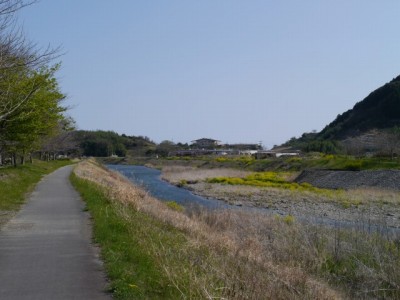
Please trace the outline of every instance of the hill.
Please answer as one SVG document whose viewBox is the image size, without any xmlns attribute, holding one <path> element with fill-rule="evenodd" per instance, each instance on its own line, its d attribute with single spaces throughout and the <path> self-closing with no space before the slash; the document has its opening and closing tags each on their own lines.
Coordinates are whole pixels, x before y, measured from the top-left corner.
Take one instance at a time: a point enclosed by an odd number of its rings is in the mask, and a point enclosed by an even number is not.
<svg viewBox="0 0 400 300">
<path fill-rule="evenodd" d="M 318 137 L 324 139 L 329 139 L 342 140 L 348 137 L 357 136 L 370 130 L 375 129 L 385 129 L 400 125 L 400 75 L 388 83 L 374 91 L 363 100 L 355 104 L 353 108 L 336 117 L 337 118 L 323 129 L 317 136 Z"/>
<path fill-rule="evenodd" d="M 377 139 L 382 137 L 382 132 L 388 133 L 393 128 L 400 127 L 400 75 L 381 87 L 372 92 L 363 100 L 355 104 L 353 108 L 337 116 L 335 120 L 326 126 L 321 132 L 305 133 L 299 138 L 293 138 L 282 146 L 288 146 L 306 151 L 317 151 L 327 153 L 335 153 L 344 151 L 343 146 L 349 143 L 362 142 L 367 139 L 369 144 L 368 149 L 373 144 L 382 143 Z"/>
</svg>

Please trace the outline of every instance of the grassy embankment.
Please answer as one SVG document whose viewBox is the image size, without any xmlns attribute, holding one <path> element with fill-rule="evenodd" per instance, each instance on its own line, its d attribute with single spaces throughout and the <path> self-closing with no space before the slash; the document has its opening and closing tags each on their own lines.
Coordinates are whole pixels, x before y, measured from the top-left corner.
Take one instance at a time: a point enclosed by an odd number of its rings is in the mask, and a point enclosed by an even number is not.
<svg viewBox="0 0 400 300">
<path fill-rule="evenodd" d="M 386 240 L 379 236 L 341 229 L 327 229 L 316 226 L 304 226 L 291 219 L 276 218 L 253 212 L 192 210 L 180 212 L 176 205 L 167 205 L 152 198 L 120 176 L 86 161 L 78 166 L 72 180 L 85 199 L 94 219 L 95 229 L 95 240 L 100 244 L 107 272 L 111 280 L 111 288 L 118 299 L 174 299 L 178 298 L 199 299 L 223 298 L 228 299 L 287 299 L 384 298 L 400 298 L 400 245 L 395 241 Z"/>
<path fill-rule="evenodd" d="M 4 167 L 0 168 L 0 216 L 4 216 L 0 220 L 0 224 L 3 222 L 16 211 L 17 211 L 24 202 L 26 198 L 27 193 L 31 192 L 38 181 L 45 175 L 61 167 L 71 163 L 70 161 L 62 160 L 46 162 L 37 160 L 34 160 L 33 164 L 28 163 L 25 165 L 16 167 Z"/>
</svg>

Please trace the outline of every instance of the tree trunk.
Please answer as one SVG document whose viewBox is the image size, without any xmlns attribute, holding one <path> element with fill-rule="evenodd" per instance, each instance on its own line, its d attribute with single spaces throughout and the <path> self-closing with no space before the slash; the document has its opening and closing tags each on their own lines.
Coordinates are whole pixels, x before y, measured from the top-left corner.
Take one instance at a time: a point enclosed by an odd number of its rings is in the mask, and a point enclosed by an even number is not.
<svg viewBox="0 0 400 300">
<path fill-rule="evenodd" d="M 17 160 L 16 155 L 14 152 L 11 157 L 12 157 L 12 165 L 15 167 L 17 167 Z"/>
<path fill-rule="evenodd" d="M 32 165 L 33 161 L 33 156 L 31 152 L 29 155 L 29 161 Z"/>
<path fill-rule="evenodd" d="M 20 158 L 20 163 L 21 165 L 25 165 L 26 152 L 27 151 L 23 150 L 21 155 Z"/>
</svg>

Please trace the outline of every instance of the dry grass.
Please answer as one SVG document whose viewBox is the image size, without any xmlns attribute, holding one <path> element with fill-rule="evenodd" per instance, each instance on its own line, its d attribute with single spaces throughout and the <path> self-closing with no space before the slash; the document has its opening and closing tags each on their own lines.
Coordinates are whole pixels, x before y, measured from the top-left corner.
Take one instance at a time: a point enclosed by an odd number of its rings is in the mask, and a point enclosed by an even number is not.
<svg viewBox="0 0 400 300">
<path fill-rule="evenodd" d="M 346 191 L 344 194 L 351 202 L 364 204 L 371 203 L 381 204 L 400 205 L 400 193 L 395 191 L 385 190 L 374 188 L 359 188 Z"/>
<path fill-rule="evenodd" d="M 74 172 L 80 177 L 105 187 L 109 198 L 126 206 L 130 206 L 180 230 L 189 239 L 189 244 L 178 253 L 173 252 L 155 243 L 148 246 L 156 251 L 165 272 L 177 289 L 182 291 L 182 298 L 190 298 L 191 290 L 195 289 L 206 299 L 338 299 L 350 297 L 367 298 L 398 296 L 400 277 L 399 272 L 400 252 L 393 243 L 388 241 L 381 245 L 379 237 L 371 238 L 337 230 L 328 230 L 315 226 L 307 227 L 278 218 L 272 218 L 260 213 L 228 210 L 220 211 L 205 211 L 199 208 L 190 210 L 185 214 L 171 209 L 166 205 L 153 198 L 121 176 L 97 166 L 93 162 L 87 161 L 78 165 Z M 177 255 L 183 260 L 189 260 L 192 267 L 183 271 L 171 262 L 176 260 Z M 190 289 L 185 288 L 181 281 L 183 273 L 190 278 Z M 122 212 L 121 217 L 129 219 L 129 215 Z M 371 261 L 378 266 L 371 267 Z"/>
<path fill-rule="evenodd" d="M 184 166 L 167 166 L 162 168 L 162 178 L 165 180 L 174 184 L 180 183 L 182 181 L 194 182 L 197 181 L 203 181 L 209 178 L 220 177 L 244 177 L 252 173 L 251 172 L 232 169 L 225 168 L 207 169 L 201 169 L 192 167 Z"/>
<path fill-rule="evenodd" d="M 346 191 L 344 190 L 331 191 L 327 190 L 325 194 L 305 190 L 296 191 L 296 197 L 319 198 L 323 201 L 337 201 L 341 202 L 344 200 L 348 201 L 352 204 L 364 204 L 371 203 L 400 205 L 400 193 L 393 191 L 374 188 L 359 188 Z M 205 169 L 201 169 L 188 166 L 167 166 L 162 168 L 162 178 L 174 184 L 178 184 L 183 181 L 192 182 L 200 182 L 212 178 L 224 177 L 229 178 L 242 178 L 256 173 L 252 172 L 225 168 Z M 247 193 L 248 190 L 252 193 L 262 190 L 262 187 L 246 186 L 228 186 L 225 190 Z M 281 173 L 280 176 L 283 176 L 285 181 L 290 182 L 294 180 L 299 173 L 293 172 Z M 268 188 L 269 190 L 276 191 L 283 193 L 282 189 L 276 188 Z M 289 191 L 287 194 L 294 194 Z"/>
<path fill-rule="evenodd" d="M 304 189 L 292 189 L 273 187 L 267 187 L 237 184 L 222 184 L 210 182 L 207 178 L 224 174 L 229 178 L 242 178 L 250 173 L 227 169 L 210 169 L 208 170 L 177 166 L 179 167 L 166 167 L 164 177 L 173 183 L 186 187 L 197 194 L 209 198 L 219 199 L 233 205 L 260 207 L 296 215 L 298 217 L 327 218 L 338 221 L 357 222 L 364 222 L 380 226 L 400 227 L 400 193 L 392 191 L 368 188 L 348 190 Z M 280 172 L 278 177 L 290 182 L 290 178 L 294 173 L 284 173 Z"/>
</svg>

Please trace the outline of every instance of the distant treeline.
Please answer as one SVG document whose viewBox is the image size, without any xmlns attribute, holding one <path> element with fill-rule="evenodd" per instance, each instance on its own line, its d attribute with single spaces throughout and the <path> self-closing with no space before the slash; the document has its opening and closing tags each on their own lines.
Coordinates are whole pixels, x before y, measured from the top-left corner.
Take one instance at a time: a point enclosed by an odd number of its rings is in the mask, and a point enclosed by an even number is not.
<svg viewBox="0 0 400 300">
<path fill-rule="evenodd" d="M 120 135 L 112 131 L 103 131 L 99 130 L 95 131 L 86 131 L 82 130 L 73 132 L 76 145 L 76 147 L 81 155 L 86 156 L 103 157 L 107 157 L 115 155 L 120 157 L 124 157 L 128 154 L 133 155 L 148 155 L 154 152 L 155 144 L 148 137 L 138 136 L 128 136 L 124 134 Z"/>
</svg>

